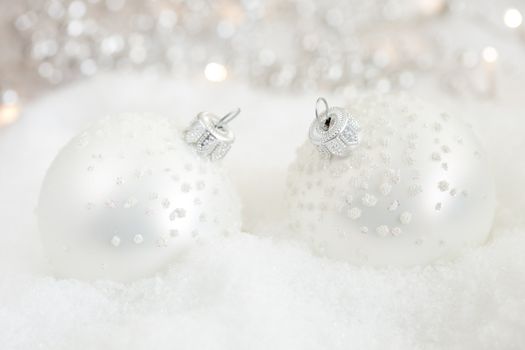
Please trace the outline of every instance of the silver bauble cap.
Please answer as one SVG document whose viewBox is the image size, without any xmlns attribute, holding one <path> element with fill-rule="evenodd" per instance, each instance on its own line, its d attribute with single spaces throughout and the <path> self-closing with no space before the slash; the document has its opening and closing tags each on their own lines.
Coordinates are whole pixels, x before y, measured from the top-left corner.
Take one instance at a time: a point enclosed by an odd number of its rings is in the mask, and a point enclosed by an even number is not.
<svg viewBox="0 0 525 350">
<path fill-rule="evenodd" d="M 320 153 L 329 158 L 333 155 L 340 157 L 346 157 L 351 151 L 351 149 L 358 145 L 360 141 L 359 135 L 360 127 L 357 121 L 345 109 L 338 107 L 329 107 L 324 98 L 318 98 L 316 105 L 316 118 L 312 124 L 309 131 L 309 137 L 312 143 L 316 146 Z M 325 107 L 323 112 L 319 109 L 321 102 Z"/>
<path fill-rule="evenodd" d="M 220 118 L 211 112 L 200 112 L 184 133 L 184 138 L 187 143 L 193 147 L 200 156 L 207 158 L 213 161 L 221 159 L 225 156 L 230 149 L 235 139 L 234 134 L 227 127 L 227 123 L 233 119 L 240 113 L 240 109 L 237 109 Z"/>
</svg>

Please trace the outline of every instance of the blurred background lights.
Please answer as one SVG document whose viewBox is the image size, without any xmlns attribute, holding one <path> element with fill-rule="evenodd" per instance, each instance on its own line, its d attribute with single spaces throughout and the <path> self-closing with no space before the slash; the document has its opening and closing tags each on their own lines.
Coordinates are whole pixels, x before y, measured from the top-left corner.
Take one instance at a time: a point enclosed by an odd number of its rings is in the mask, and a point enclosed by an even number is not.
<svg viewBox="0 0 525 350">
<path fill-rule="evenodd" d="M 498 52 L 494 47 L 488 46 L 489 47 L 485 47 L 482 52 L 482 56 L 483 60 L 490 63 L 495 62 L 498 58 Z"/>
<path fill-rule="evenodd" d="M 227 70 L 225 66 L 221 64 L 215 62 L 211 62 L 206 65 L 204 72 L 204 74 L 207 80 L 214 82 L 221 82 L 225 80 L 227 76 Z"/>
<path fill-rule="evenodd" d="M 470 36 L 462 45 L 452 37 L 446 39 L 443 46 L 434 39 L 441 25 L 435 26 L 433 20 L 454 21 L 464 17 L 484 28 L 506 28 L 501 34 L 524 37 L 523 10 L 518 5 L 498 4 L 495 10 L 491 0 L 475 1 L 478 6 L 467 6 L 463 0 L 428 0 L 390 1 L 380 0 L 371 2 L 328 0 L 318 4 L 311 0 L 247 0 L 214 2 L 197 0 L 22 0 L 12 14 L 7 14 L 4 33 L 12 33 L 0 39 L 0 51 L 12 56 L 5 62 L 14 69 L 5 68 L 0 76 L 0 86 L 17 82 L 17 92 L 22 96 L 34 96 L 53 85 L 64 84 L 112 70 L 133 71 L 151 70 L 170 73 L 181 78 L 203 77 L 210 82 L 220 82 L 235 78 L 263 88 L 296 91 L 323 89 L 338 91 L 350 84 L 358 88 L 411 89 L 418 79 L 435 71 L 446 72 L 444 88 L 477 94 L 483 88 L 483 70 L 475 70 L 478 65 L 502 60 L 503 51 L 494 54 L 494 50 L 475 45 L 469 48 Z M 385 21 L 390 25 L 368 26 L 369 21 Z M 276 28 L 285 34 L 275 38 Z M 490 38 L 485 43 L 494 43 L 496 39 Z"/>
<path fill-rule="evenodd" d="M 523 18 L 522 15 L 519 10 L 518 10 L 514 8 L 510 8 L 505 11 L 504 16 L 504 22 L 507 27 L 511 28 L 515 28 L 519 27 L 522 23 Z"/>
<path fill-rule="evenodd" d="M 444 12 L 446 9 L 446 4 L 445 0 L 420 0 L 418 3 L 421 13 L 428 16 L 432 16 L 437 15 Z"/>
<path fill-rule="evenodd" d="M 10 124 L 17 120 L 19 115 L 20 109 L 18 103 L 18 95 L 16 91 L 9 89 L 4 91 L 0 91 L 0 127 L 2 127 Z"/>
<path fill-rule="evenodd" d="M 18 103 L 18 95 L 16 91 L 9 89 L 3 92 L 1 96 L 1 100 L 2 104 L 15 104 L 17 101 Z"/>
</svg>

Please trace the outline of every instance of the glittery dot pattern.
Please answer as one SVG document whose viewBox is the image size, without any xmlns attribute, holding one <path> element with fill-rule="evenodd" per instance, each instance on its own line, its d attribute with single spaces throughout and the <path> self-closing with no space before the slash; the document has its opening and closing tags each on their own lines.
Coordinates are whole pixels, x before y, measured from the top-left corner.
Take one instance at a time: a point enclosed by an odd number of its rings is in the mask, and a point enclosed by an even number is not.
<svg viewBox="0 0 525 350">
<path fill-rule="evenodd" d="M 327 159 L 308 140 L 298 151 L 297 158 L 291 166 L 287 183 L 287 195 L 290 211 L 290 225 L 299 238 L 308 241 L 317 253 L 358 263 L 370 263 L 376 265 L 409 265 L 428 262 L 445 255 L 457 253 L 461 248 L 483 242 L 489 233 L 495 206 L 493 185 L 484 154 L 471 128 L 463 122 L 420 101 L 402 95 L 387 97 L 365 97 L 350 104 L 348 109 L 351 115 L 356 117 L 360 127 L 361 143 L 345 157 Z"/>
<path fill-rule="evenodd" d="M 109 117 L 95 124 L 75 138 L 61 150 L 48 171 L 43 185 L 39 203 L 38 214 L 45 248 L 57 272 L 62 275 L 80 278 L 105 278 L 128 280 L 156 272 L 193 245 L 205 240 L 211 235 L 227 235 L 240 229 L 240 204 L 235 192 L 220 166 L 198 156 L 196 150 L 183 140 L 183 133 L 170 120 L 155 116 L 130 114 Z"/>
</svg>

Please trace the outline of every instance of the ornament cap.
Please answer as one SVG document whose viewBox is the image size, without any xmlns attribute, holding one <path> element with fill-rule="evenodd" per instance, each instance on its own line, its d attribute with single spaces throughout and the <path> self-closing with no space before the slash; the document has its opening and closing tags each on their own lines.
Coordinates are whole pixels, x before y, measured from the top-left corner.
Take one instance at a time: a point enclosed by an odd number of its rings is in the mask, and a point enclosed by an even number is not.
<svg viewBox="0 0 525 350">
<path fill-rule="evenodd" d="M 329 107 L 328 103 L 323 97 L 319 97 L 316 102 L 316 106 L 315 110 L 316 118 L 310 127 L 309 134 L 310 141 L 314 144 L 321 154 L 329 158 L 333 155 L 339 157 L 346 157 L 354 147 L 358 145 L 360 141 L 359 133 L 360 127 L 357 121 L 351 116 L 349 112 L 342 108 L 338 107 Z"/>
<path fill-rule="evenodd" d="M 213 161 L 221 159 L 225 156 L 230 149 L 235 139 L 234 134 L 225 126 L 240 114 L 240 109 L 238 108 L 228 113 L 221 118 L 210 112 L 203 112 L 199 113 L 184 133 L 184 138 L 187 143 L 193 147 L 199 155 Z"/>
</svg>

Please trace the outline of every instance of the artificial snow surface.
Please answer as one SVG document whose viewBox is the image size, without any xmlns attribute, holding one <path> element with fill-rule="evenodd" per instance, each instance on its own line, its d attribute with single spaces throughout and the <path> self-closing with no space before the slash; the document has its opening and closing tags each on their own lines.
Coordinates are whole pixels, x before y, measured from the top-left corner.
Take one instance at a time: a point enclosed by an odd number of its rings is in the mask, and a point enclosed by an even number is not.
<svg viewBox="0 0 525 350">
<path fill-rule="evenodd" d="M 360 267 L 315 256 L 299 242 L 292 241 L 281 223 L 286 215 L 283 194 L 287 166 L 293 158 L 296 147 L 304 141 L 313 113 L 315 96 L 273 94 L 234 84 L 213 85 L 200 81 L 188 83 L 132 76 L 102 76 L 47 95 L 26 108 L 23 117 L 12 126 L 0 131 L 0 349 L 520 349 L 525 347 L 525 224 L 523 220 L 525 173 L 525 160 L 520 156 L 525 150 L 521 89 L 505 87 L 512 92 L 491 102 L 447 98 L 429 88 L 418 90 L 425 98 L 430 98 L 472 122 L 492 159 L 497 187 L 499 206 L 490 240 L 485 246 L 466 251 L 460 259 L 407 269 Z M 114 112 L 153 112 L 174 117 L 183 127 L 199 111 L 227 112 L 239 104 L 244 113 L 231 124 L 238 140 L 224 163 L 243 198 L 243 234 L 200 245 L 186 255 L 176 258 L 168 272 L 129 284 L 55 279 L 47 265 L 39 241 L 34 211 L 41 181 L 47 167 L 60 147 L 93 120 Z M 341 96 L 326 96 L 335 101 L 343 101 Z"/>
</svg>

